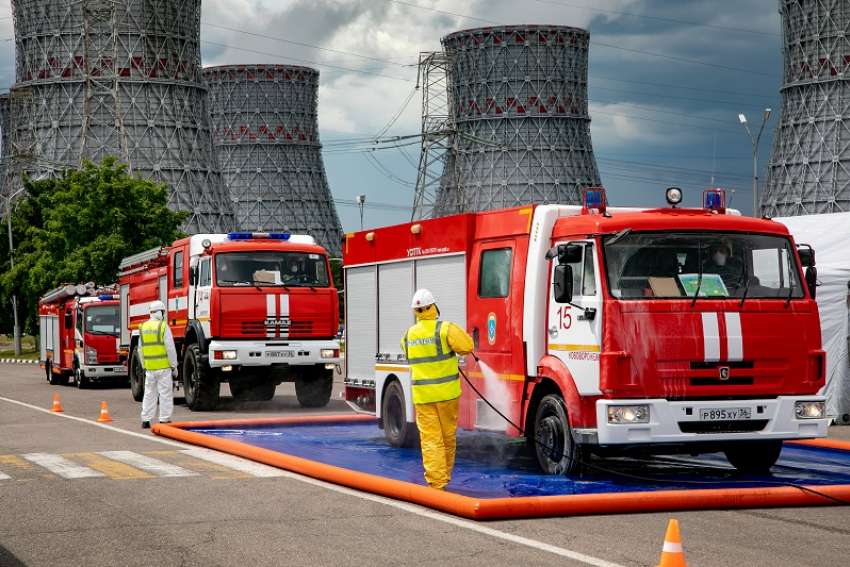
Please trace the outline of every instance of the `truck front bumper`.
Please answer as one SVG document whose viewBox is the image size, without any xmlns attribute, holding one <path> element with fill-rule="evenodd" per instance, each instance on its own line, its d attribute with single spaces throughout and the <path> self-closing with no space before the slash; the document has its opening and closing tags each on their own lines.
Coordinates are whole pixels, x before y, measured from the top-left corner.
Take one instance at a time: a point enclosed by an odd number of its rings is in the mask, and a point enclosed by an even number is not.
<svg viewBox="0 0 850 567">
<path fill-rule="evenodd" d="M 780 396 L 774 399 L 753 400 L 669 401 L 664 399 L 598 400 L 596 404 L 598 445 L 621 445 L 746 440 L 785 440 L 818 438 L 827 436 L 828 419 L 824 416 L 816 419 L 802 419 L 797 417 L 795 410 L 797 402 L 826 402 L 823 396 Z M 649 411 L 648 423 L 610 423 L 607 409 L 619 406 L 647 406 Z"/>
<path fill-rule="evenodd" d="M 340 363 L 339 344 L 336 340 L 292 341 L 287 340 L 267 341 L 228 341 L 212 340 L 209 345 L 209 365 L 214 368 L 220 368 L 228 366 L 260 367 L 269 366 L 292 366 L 325 364 L 332 368 Z"/>
<path fill-rule="evenodd" d="M 86 378 L 93 379 L 123 379 L 128 377 L 128 371 L 127 367 L 117 364 L 111 365 L 83 365 L 82 370 Z"/>
</svg>

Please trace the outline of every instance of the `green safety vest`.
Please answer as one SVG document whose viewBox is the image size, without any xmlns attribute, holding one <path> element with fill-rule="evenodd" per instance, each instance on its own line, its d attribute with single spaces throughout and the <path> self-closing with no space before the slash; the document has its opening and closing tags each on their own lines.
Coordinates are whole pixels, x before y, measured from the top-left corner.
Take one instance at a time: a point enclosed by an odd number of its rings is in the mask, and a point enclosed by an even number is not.
<svg viewBox="0 0 850 567">
<path fill-rule="evenodd" d="M 451 400 L 459 397 L 461 393 L 457 356 L 448 346 L 448 332 L 450 323 L 437 320 L 422 320 L 410 328 L 401 341 L 401 345 L 406 354 L 410 366 L 413 404 L 421 404 Z"/>
<path fill-rule="evenodd" d="M 141 352 L 146 370 L 161 370 L 170 368 L 170 365 L 164 340 L 166 322 L 153 319 L 149 319 L 140 326 L 140 332 Z"/>
</svg>

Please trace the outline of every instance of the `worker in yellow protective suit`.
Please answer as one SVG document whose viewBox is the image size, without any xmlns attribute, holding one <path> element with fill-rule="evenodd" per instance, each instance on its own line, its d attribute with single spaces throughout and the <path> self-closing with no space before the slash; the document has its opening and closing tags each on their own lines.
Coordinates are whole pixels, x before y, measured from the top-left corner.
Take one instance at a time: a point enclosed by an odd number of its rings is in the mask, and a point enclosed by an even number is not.
<svg viewBox="0 0 850 567">
<path fill-rule="evenodd" d="M 416 409 L 416 422 L 419 430 L 425 478 L 430 487 L 441 490 L 449 483 L 456 455 L 456 434 L 461 390 L 457 354 L 466 355 L 474 349 L 473 339 L 459 326 L 451 322 L 438 320 L 439 312 L 433 295 L 426 289 L 420 289 L 414 294 L 412 303 L 417 323 L 410 327 L 401 341 L 401 346 L 410 364 L 412 399 Z"/>
</svg>

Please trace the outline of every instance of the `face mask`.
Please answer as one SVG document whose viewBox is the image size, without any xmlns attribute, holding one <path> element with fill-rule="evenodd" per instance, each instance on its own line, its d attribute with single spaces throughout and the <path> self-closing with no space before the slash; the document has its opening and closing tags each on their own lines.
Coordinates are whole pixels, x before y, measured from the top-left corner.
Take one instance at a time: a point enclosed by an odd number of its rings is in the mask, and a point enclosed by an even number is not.
<svg viewBox="0 0 850 567">
<path fill-rule="evenodd" d="M 727 256 L 723 251 L 717 251 L 713 256 L 714 261 L 717 265 L 721 266 L 725 265 L 726 260 Z"/>
<path fill-rule="evenodd" d="M 161 311 L 156 311 L 151 313 L 151 317 L 154 319 L 158 320 L 162 320 L 163 319 L 163 315 Z"/>
</svg>

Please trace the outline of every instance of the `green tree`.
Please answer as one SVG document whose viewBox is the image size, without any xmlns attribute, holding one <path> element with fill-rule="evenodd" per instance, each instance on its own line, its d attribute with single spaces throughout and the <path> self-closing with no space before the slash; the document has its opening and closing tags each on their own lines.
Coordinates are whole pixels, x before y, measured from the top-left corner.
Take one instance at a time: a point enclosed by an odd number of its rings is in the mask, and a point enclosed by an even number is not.
<svg viewBox="0 0 850 567">
<path fill-rule="evenodd" d="M 172 212 L 167 207 L 167 185 L 129 175 L 125 164 L 119 163 L 117 157 L 107 157 L 100 166 L 86 160 L 81 170 L 66 170 L 60 178 L 36 181 L 25 180 L 26 197 L 17 203 L 12 214 L 14 246 L 14 269 L 6 271 L 0 278 L 0 294 L 4 305 L 10 305 L 12 293 L 17 295 L 24 333 L 35 333 L 38 325 L 38 298 L 63 283 L 78 283 L 93 281 L 99 284 L 115 283 L 119 264 L 123 258 L 148 249 L 168 244 L 185 235 L 179 227 L 189 215 L 188 211 Z M 3 252 L 8 266 L 8 248 Z M 11 329 L 11 315 L 8 323 L 3 326 Z"/>
</svg>

